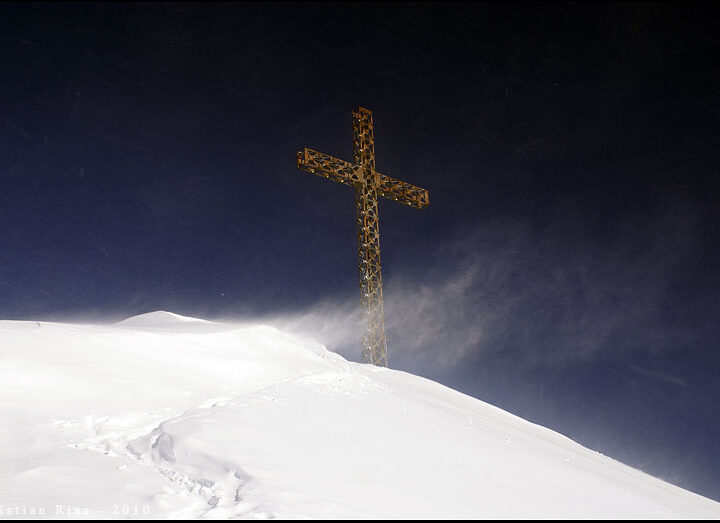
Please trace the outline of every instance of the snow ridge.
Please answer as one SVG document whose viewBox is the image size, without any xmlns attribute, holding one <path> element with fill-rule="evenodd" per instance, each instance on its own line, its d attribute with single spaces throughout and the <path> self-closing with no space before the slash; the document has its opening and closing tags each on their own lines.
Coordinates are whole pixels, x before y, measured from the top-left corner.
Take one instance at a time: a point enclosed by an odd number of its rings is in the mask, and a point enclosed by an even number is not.
<svg viewBox="0 0 720 523">
<path fill-rule="evenodd" d="M 134 316 L 116 323 L 116 325 L 160 326 L 165 325 L 176 325 L 179 323 L 213 323 L 206 320 L 184 316 L 175 313 L 164 311 L 154 311 L 147 313 Z"/>
</svg>

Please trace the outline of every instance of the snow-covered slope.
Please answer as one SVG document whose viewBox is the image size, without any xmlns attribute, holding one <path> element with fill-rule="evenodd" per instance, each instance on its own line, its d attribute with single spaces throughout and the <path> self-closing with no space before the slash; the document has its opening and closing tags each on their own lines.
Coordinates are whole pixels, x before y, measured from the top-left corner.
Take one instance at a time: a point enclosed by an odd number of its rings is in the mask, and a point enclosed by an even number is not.
<svg viewBox="0 0 720 523">
<path fill-rule="evenodd" d="M 108 326 L 2 321 L 0 329 L 0 517 L 46 516 L 137 517 L 411 517 L 720 517 L 720 504 L 655 479 L 589 450 L 560 435 L 433 382 L 409 374 L 351 363 L 317 345 L 268 327 L 218 324 L 158 311 Z"/>
</svg>

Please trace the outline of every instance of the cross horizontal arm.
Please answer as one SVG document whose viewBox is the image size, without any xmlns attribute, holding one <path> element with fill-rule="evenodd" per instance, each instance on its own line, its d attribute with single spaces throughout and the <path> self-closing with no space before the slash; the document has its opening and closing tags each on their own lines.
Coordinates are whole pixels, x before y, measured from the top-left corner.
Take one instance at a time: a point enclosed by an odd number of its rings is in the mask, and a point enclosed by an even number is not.
<svg viewBox="0 0 720 523">
<path fill-rule="evenodd" d="M 298 168 L 306 171 L 346 185 L 353 186 L 361 181 L 361 175 L 362 167 L 311 149 L 303 148 L 297 152 Z M 427 190 L 377 172 L 378 178 L 378 183 L 377 187 L 378 195 L 418 209 L 423 209 L 429 205 L 429 194 Z"/>
<path fill-rule="evenodd" d="M 351 186 L 360 181 L 360 173 L 355 165 L 329 155 L 308 148 L 298 149 L 297 156 L 298 168 L 328 179 Z"/>
<path fill-rule="evenodd" d="M 427 190 L 393 178 L 377 172 L 379 180 L 377 189 L 378 195 L 418 209 L 423 209 L 429 205 L 429 194 Z"/>
</svg>

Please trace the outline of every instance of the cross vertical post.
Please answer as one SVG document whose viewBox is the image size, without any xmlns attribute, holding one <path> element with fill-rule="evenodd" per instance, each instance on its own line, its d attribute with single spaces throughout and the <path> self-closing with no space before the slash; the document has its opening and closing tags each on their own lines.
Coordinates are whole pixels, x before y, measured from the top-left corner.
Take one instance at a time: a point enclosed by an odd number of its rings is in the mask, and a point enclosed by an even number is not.
<svg viewBox="0 0 720 523">
<path fill-rule="evenodd" d="M 362 341 L 362 362 L 387 367 L 387 345 L 385 333 L 380 255 L 377 189 L 378 182 L 375 170 L 374 139 L 374 131 L 372 113 L 365 108 L 358 108 L 353 114 L 353 132 L 354 164 L 360 166 L 360 181 L 355 183 L 360 288 L 361 292 L 361 301 L 367 332 Z"/>
<path fill-rule="evenodd" d="M 387 344 L 385 335 L 379 238 L 378 195 L 422 210 L 429 205 L 429 195 L 427 190 L 385 175 L 375 170 L 373 112 L 359 106 L 353 113 L 353 141 L 354 163 L 349 163 L 334 157 L 306 148 L 300 149 L 297 154 L 298 168 L 353 187 L 356 196 L 359 273 L 362 308 L 367 331 L 362 340 L 362 362 L 387 368 Z"/>
</svg>

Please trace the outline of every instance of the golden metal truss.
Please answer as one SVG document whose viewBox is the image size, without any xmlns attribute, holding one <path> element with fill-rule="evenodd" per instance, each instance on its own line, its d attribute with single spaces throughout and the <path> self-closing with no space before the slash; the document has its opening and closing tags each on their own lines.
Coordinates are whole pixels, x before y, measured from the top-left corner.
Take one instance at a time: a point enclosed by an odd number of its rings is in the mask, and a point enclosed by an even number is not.
<svg viewBox="0 0 720 523">
<path fill-rule="evenodd" d="M 361 301 L 368 333 L 363 337 L 362 362 L 387 367 L 387 344 L 385 336 L 379 238 L 378 204 L 376 199 L 381 196 L 421 210 L 429 205 L 429 194 L 427 190 L 399 180 L 394 179 L 375 170 L 374 135 L 372 111 L 359 106 L 353 113 L 353 136 L 354 164 L 304 147 L 296 153 L 298 168 L 325 178 L 354 187 L 356 199 L 359 266 Z"/>
</svg>

